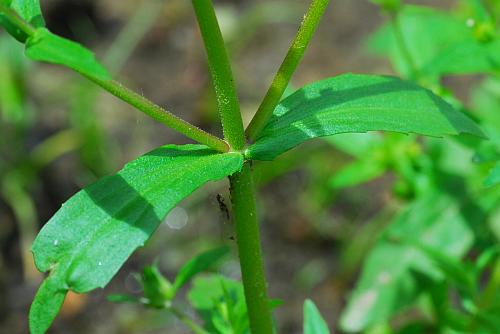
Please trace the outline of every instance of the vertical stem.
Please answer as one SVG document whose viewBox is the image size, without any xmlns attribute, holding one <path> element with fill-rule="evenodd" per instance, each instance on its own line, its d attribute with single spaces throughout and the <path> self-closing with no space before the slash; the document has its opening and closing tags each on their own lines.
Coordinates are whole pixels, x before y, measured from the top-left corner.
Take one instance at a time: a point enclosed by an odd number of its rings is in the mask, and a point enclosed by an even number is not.
<svg viewBox="0 0 500 334">
<path fill-rule="evenodd" d="M 254 191 L 250 166 L 246 161 L 242 170 L 230 177 L 231 189 L 231 196 L 237 235 L 237 241 L 242 277 L 251 332 L 255 334 L 273 334 L 273 327 L 271 311 L 269 306 L 260 239 L 259 226 L 257 217 Z M 192 0 L 195 10 L 206 49 L 211 73 L 217 97 L 225 138 L 233 150 L 242 150 L 245 146 L 245 135 L 233 78 L 229 61 L 215 13 L 211 0 Z"/>
<path fill-rule="evenodd" d="M 231 185 L 231 197 L 236 225 L 237 242 L 242 273 L 242 277 L 251 331 L 254 334 L 269 334 L 273 333 L 273 327 L 272 318 L 267 293 L 267 287 L 264 270 L 259 230 L 259 225 L 256 212 L 256 207 L 251 169 L 250 164 L 246 162 L 241 172 L 237 173 L 230 177 Z"/>
<path fill-rule="evenodd" d="M 234 150 L 242 150 L 245 145 L 244 129 L 239 104 L 232 72 L 229 60 L 213 5 L 211 0 L 192 0 L 201 33 L 205 46 L 210 70 L 214 86 L 225 139 Z"/>
<path fill-rule="evenodd" d="M 250 139 L 254 140 L 267 123 L 276 107 L 280 101 L 282 96 L 290 81 L 292 76 L 301 60 L 310 41 L 319 24 L 321 18 L 324 13 L 330 0 L 312 0 L 311 4 L 306 14 L 295 38 L 288 52 L 264 98 L 257 112 L 246 130 L 247 135 Z"/>
</svg>

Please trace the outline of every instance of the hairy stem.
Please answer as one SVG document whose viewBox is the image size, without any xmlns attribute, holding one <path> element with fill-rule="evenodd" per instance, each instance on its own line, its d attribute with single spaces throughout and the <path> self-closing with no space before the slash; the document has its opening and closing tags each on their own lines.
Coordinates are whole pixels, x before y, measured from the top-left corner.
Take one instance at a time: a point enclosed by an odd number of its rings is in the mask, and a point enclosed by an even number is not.
<svg viewBox="0 0 500 334">
<path fill-rule="evenodd" d="M 209 66 L 216 95 L 219 112 L 223 128 L 224 136 L 233 150 L 242 150 L 245 145 L 244 129 L 239 104 L 232 72 L 229 60 L 213 5 L 211 0 L 192 0 L 201 33 L 205 46 L 207 54 Z"/>
<path fill-rule="evenodd" d="M 230 177 L 231 191 L 231 198 L 236 228 L 238 250 L 246 303 L 248 312 L 250 328 L 253 334 L 273 334 L 273 327 L 271 311 L 269 307 L 260 238 L 251 169 L 247 161 L 242 170 Z M 216 92 L 225 138 L 234 150 L 244 150 L 246 140 L 235 87 L 229 61 L 215 13 L 211 0 L 192 0 L 207 52 L 209 64 Z"/>
<path fill-rule="evenodd" d="M 88 79 L 97 84 L 110 93 L 136 108 L 154 119 L 194 140 L 211 148 L 217 151 L 224 152 L 230 151 L 227 143 L 219 138 L 208 133 L 176 116 L 137 93 L 125 87 L 119 83 L 113 80 L 103 80 L 93 76 L 80 73 Z M 35 28 L 21 18 L 11 9 L 4 5 L 0 4 L 0 15 L 5 17 L 14 25 L 28 36 L 32 36 L 35 32 Z"/>
<path fill-rule="evenodd" d="M 274 110 L 280 101 L 291 79 L 291 78 L 303 56 L 308 45 L 313 35 L 316 30 L 321 18 L 324 13 L 330 0 L 312 0 L 311 4 L 304 18 L 296 36 L 285 58 L 273 80 L 264 98 L 251 122 L 246 130 L 246 134 L 251 140 L 255 139 L 271 117 Z"/>
<path fill-rule="evenodd" d="M 237 173 L 230 177 L 231 185 L 231 198 L 236 226 L 237 242 L 246 302 L 249 316 L 251 332 L 254 334 L 269 334 L 273 333 L 273 326 L 272 319 L 267 292 L 267 287 L 264 270 L 259 229 L 251 170 L 250 164 L 246 162 L 241 172 Z"/>
<path fill-rule="evenodd" d="M 103 80 L 99 78 L 81 73 L 81 74 L 101 87 L 113 95 L 136 108 L 157 121 L 169 127 L 202 144 L 221 152 L 225 152 L 229 151 L 229 147 L 227 143 L 219 138 L 208 133 L 176 116 L 137 93 L 129 89 L 118 82 L 111 80 Z"/>
</svg>

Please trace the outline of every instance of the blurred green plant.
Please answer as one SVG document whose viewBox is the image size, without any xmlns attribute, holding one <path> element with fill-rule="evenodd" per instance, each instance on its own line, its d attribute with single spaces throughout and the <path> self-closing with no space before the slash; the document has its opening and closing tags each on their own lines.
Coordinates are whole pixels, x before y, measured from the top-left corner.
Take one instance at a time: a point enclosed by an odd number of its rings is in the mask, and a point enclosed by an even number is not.
<svg viewBox="0 0 500 334">
<path fill-rule="evenodd" d="M 426 86 L 458 108 L 471 115 L 480 123 L 490 140 L 481 143 L 471 138 L 464 138 L 453 141 L 417 140 L 410 137 L 364 135 L 360 138 L 331 137 L 328 141 L 337 148 L 353 156 L 356 160 L 333 177 L 333 187 L 342 188 L 371 180 L 389 171 L 396 175 L 394 193 L 409 204 L 389 223 L 364 252 L 365 257 L 361 276 L 341 318 L 341 328 L 346 332 L 391 333 L 496 333 L 500 327 L 497 302 L 500 297 L 500 287 L 498 283 L 498 209 L 500 205 L 500 191 L 495 180 L 500 148 L 498 140 L 499 126 L 500 94 L 496 85 L 500 68 L 500 37 L 493 16 L 480 0 L 461 1 L 460 7 L 452 12 L 443 12 L 432 8 L 403 5 L 395 10 L 382 9 L 389 14 L 389 23 L 380 28 L 368 41 L 369 49 L 389 58 L 395 70 L 403 76 Z M 483 74 L 486 78 L 472 93 L 472 107 L 469 111 L 442 82 L 444 75 L 454 75 Z M 348 142 L 358 143 L 354 152 Z M 421 316 L 409 315 L 412 309 Z M 396 319 L 406 319 L 394 326 Z M 486 304 L 481 302 L 485 298 L 491 301 Z"/>
<path fill-rule="evenodd" d="M 292 148 L 310 139 L 338 134 L 374 131 L 387 131 L 435 136 L 467 134 L 485 138 L 481 129 L 465 114 L 441 97 L 443 91 L 430 86 L 434 91 L 421 87 L 429 79 L 435 85 L 437 76 L 455 70 L 437 61 L 423 69 L 412 58 L 412 50 L 404 40 L 405 33 L 398 24 L 400 9 L 398 2 L 384 2 L 385 9 L 390 11 L 393 22 L 391 32 L 395 32 L 395 43 L 404 50 L 402 57 L 410 65 L 407 77 L 417 80 L 421 85 L 388 76 L 347 74 L 309 84 L 283 99 L 290 81 L 328 5 L 328 0 L 313 0 L 285 58 L 248 128 L 244 129 L 232 71 L 213 5 L 210 0 L 192 0 L 193 5 L 206 51 L 225 139 L 219 138 L 181 119 L 112 79 L 110 72 L 96 60 L 93 53 L 79 44 L 53 34 L 44 25 L 38 1 L 2 0 L 0 4 L 0 23 L 14 38 L 25 44 L 25 53 L 30 59 L 61 65 L 72 69 L 110 93 L 161 123 L 183 134 L 201 145 L 166 145 L 130 162 L 118 173 L 105 177 L 80 191 L 64 204 L 39 233 L 32 247 L 37 268 L 49 274 L 38 290 L 30 311 L 30 329 L 32 333 L 43 333 L 48 329 L 57 315 L 68 291 L 84 293 L 106 285 L 135 250 L 143 245 L 172 208 L 206 182 L 229 177 L 231 198 L 242 277 L 242 284 L 218 277 L 210 280 L 197 280 L 189 298 L 195 309 L 208 309 L 209 317 L 204 319 L 207 326 L 222 332 L 231 331 L 270 334 L 275 331 L 264 272 L 251 165 L 253 160 L 272 160 Z M 204 254 L 185 265 L 173 285 L 154 266 L 146 268 L 141 279 L 144 289 L 143 303 L 156 308 L 167 308 L 178 288 L 211 263 L 212 255 Z M 394 233 L 387 238 L 399 237 L 403 243 L 407 233 L 427 235 L 431 230 L 430 242 L 399 250 L 403 254 L 416 250 L 429 258 L 440 239 L 432 234 L 447 229 L 431 219 L 434 212 L 428 211 L 429 219 L 416 219 L 416 225 L 394 223 Z M 486 29 L 482 29 L 464 42 L 474 55 L 483 56 L 480 66 L 461 64 L 468 71 L 491 71 L 493 66 L 487 61 L 496 55 L 496 42 Z M 349 316 L 363 322 L 352 325 L 350 321 L 342 327 L 358 329 L 389 315 L 407 301 L 403 299 L 394 307 L 387 301 L 374 317 L 370 304 L 377 300 L 377 294 L 367 301 L 356 296 L 351 302 L 361 299 L 366 312 Z M 327 326 L 312 303 L 305 301 L 305 332 L 328 333 Z M 346 181 L 332 180 L 333 188 L 360 182 L 379 175 L 379 170 L 352 167 L 353 171 L 344 172 Z M 456 233 L 467 241 L 434 257 L 439 266 L 447 256 L 462 256 L 471 244 L 466 223 Z M 414 265 L 436 279 L 440 276 L 434 262 L 417 261 Z M 453 208 L 438 213 L 454 214 L 471 203 L 465 192 L 458 202 L 451 201 Z M 197 333 L 204 333 L 202 329 L 171 308 L 172 312 Z M 411 180 L 421 173 L 410 164 L 401 167 Z M 398 276 L 407 277 L 406 271 L 414 269 L 413 264 L 398 266 Z M 416 182 L 418 191 L 429 197 L 431 188 Z M 442 57 L 459 57 L 456 47 Z M 416 153 L 411 149 L 406 152 L 410 161 Z M 387 156 L 378 168 L 390 165 Z M 382 276 L 382 281 L 392 280 L 391 274 Z M 365 173 L 357 181 L 350 175 Z M 430 180 L 442 182 L 440 176 Z M 116 299 L 131 300 L 128 296 Z M 401 221 L 410 220 L 404 215 Z"/>
</svg>

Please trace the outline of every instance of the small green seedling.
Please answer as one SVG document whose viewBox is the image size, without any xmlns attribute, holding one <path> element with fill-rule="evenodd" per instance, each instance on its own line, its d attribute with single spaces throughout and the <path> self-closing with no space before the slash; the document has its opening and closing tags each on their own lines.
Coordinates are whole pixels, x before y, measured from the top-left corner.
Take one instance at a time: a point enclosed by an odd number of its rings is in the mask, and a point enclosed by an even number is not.
<svg viewBox="0 0 500 334">
<path fill-rule="evenodd" d="M 165 145 L 130 162 L 120 171 L 85 188 L 69 199 L 41 230 L 32 247 L 37 268 L 48 275 L 39 288 L 31 307 L 29 319 L 31 333 L 45 333 L 57 315 L 68 291 L 84 293 L 106 286 L 131 254 L 146 242 L 171 209 L 205 183 L 229 177 L 232 209 L 250 331 L 255 334 L 270 334 L 275 332 L 264 272 L 251 164 L 255 160 L 270 160 L 310 139 L 344 133 L 360 133 L 370 131 L 388 131 L 419 134 L 437 137 L 464 134 L 485 137 L 474 122 L 431 91 L 411 82 L 388 76 L 346 74 L 309 84 L 284 99 L 283 95 L 328 5 L 329 0 L 313 0 L 293 42 L 266 95 L 245 132 L 238 99 L 229 61 L 211 0 L 192 0 L 206 49 L 224 135 L 224 140 L 212 135 L 181 119 L 114 80 L 89 50 L 78 44 L 53 34 L 45 26 L 38 0 L 0 0 L 0 23 L 14 38 L 25 44 L 26 56 L 34 60 L 58 64 L 74 70 L 117 97 L 165 125 L 199 143 L 194 145 Z M 152 306 L 158 307 L 174 295 L 176 288 L 184 282 L 170 284 L 152 267 L 145 272 L 143 282 L 148 288 L 145 297 Z M 305 302 L 306 333 L 328 333 L 326 326 L 311 303 Z"/>
</svg>

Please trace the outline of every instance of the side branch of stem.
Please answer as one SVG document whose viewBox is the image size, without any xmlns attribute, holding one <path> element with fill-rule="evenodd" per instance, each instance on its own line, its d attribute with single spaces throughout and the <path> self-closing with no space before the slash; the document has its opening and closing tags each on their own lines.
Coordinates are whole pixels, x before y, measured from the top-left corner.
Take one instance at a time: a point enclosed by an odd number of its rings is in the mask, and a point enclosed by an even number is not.
<svg viewBox="0 0 500 334">
<path fill-rule="evenodd" d="M 260 132 L 265 126 L 271 117 L 274 110 L 279 103 L 297 67 L 300 62 L 311 39 L 319 24 L 320 20 L 324 13 L 330 0 L 312 0 L 311 4 L 306 14 L 295 38 L 285 58 L 273 80 L 266 94 L 255 115 L 246 130 L 246 133 L 250 140 L 255 140 Z"/>
</svg>

